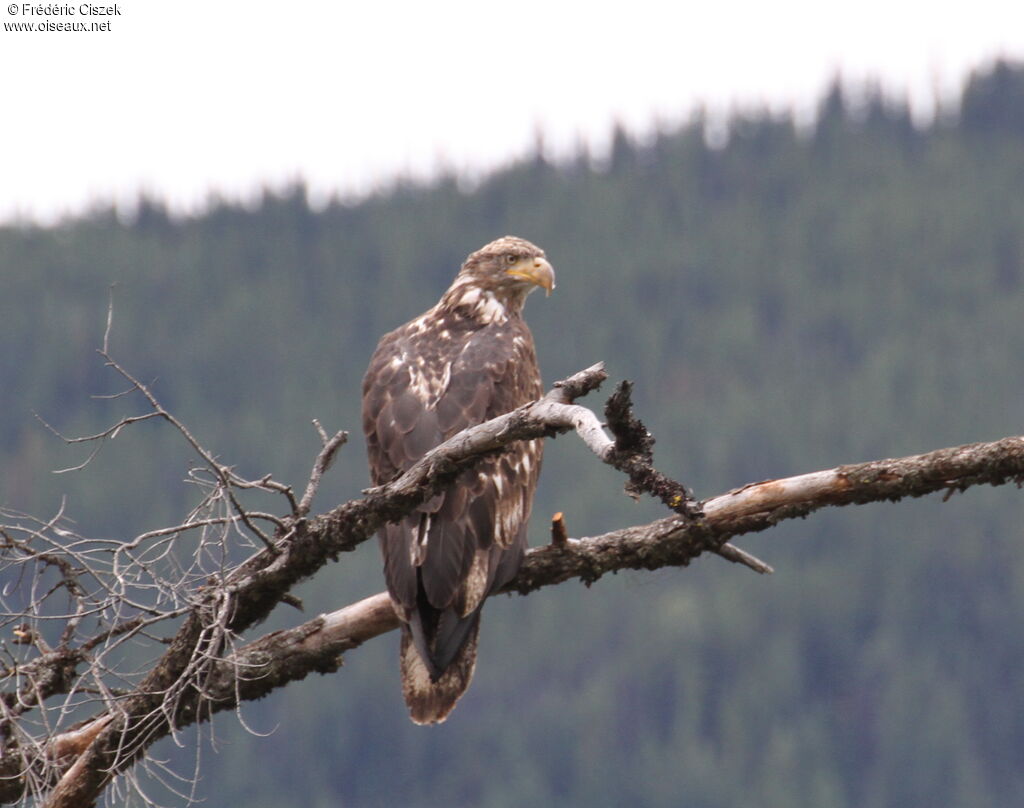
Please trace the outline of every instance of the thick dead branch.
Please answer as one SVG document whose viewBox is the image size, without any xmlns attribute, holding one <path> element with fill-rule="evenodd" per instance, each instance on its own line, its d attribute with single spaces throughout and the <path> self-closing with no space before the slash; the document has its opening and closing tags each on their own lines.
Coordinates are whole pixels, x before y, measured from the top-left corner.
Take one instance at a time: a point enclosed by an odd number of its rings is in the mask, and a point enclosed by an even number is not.
<svg viewBox="0 0 1024 808">
<path fill-rule="evenodd" d="M 127 769 L 158 738 L 314 672 L 335 671 L 343 653 L 398 625 L 384 594 L 239 647 L 238 638 L 288 598 L 293 585 L 372 536 L 386 522 L 400 519 L 480 458 L 518 440 L 540 438 L 574 430 L 594 453 L 628 475 L 630 490 L 655 495 L 677 513 L 654 522 L 577 540 L 569 539 L 531 550 L 517 578 L 506 588 L 523 594 L 577 577 L 589 585 L 610 571 L 683 566 L 707 550 L 764 572 L 768 566 L 726 542 L 733 536 L 766 529 L 782 520 L 805 515 L 820 507 L 886 500 L 1024 479 L 1024 437 L 948 449 L 912 457 L 867 463 L 746 486 L 696 505 L 684 487 L 652 468 L 651 435 L 632 414 L 627 388 L 622 388 L 609 404 L 610 439 L 593 412 L 572 402 L 597 387 L 607 376 L 598 364 L 558 384 L 542 399 L 463 432 L 431 451 L 401 477 L 321 516 L 305 518 L 315 487 L 344 438 L 326 438 L 301 504 L 296 503 L 286 485 L 273 489 L 287 495 L 290 515 L 280 518 L 275 536 L 264 536 L 269 545 L 238 566 L 195 587 L 170 610 L 148 618 L 144 603 L 108 625 L 101 641 L 86 638 L 75 648 L 72 631 L 57 656 L 14 665 L 11 672 L 28 687 L 17 691 L 2 718 L 8 728 L 18 719 L 10 708 L 30 709 L 44 697 L 75 688 L 76 668 L 97 645 L 129 639 L 149 621 L 170 613 L 186 616 L 167 648 L 134 690 L 84 724 L 37 742 L 8 730 L 0 766 L 0 802 L 14 802 L 28 792 L 31 772 L 33 793 L 49 787 L 48 806 L 90 805 L 113 776 Z M 179 530 L 229 530 L 253 516 L 232 499 L 223 515 L 194 514 Z M 265 487 L 267 479 L 247 484 L 200 447 L 200 455 L 210 458 L 217 485 Z M 13 549 L 31 539 L 52 542 L 43 523 L 7 540 Z M 66 582 L 79 579 L 78 564 L 54 566 Z M 179 532 L 152 531 L 145 540 L 169 543 Z M 136 551 L 143 537 L 117 548 L 113 556 Z"/>
<path fill-rule="evenodd" d="M 677 515 L 604 534 L 531 549 L 520 572 L 506 590 L 524 594 L 577 577 L 589 585 L 607 573 L 627 569 L 656 569 L 668 566 L 684 566 L 705 551 L 738 534 L 764 530 L 784 520 L 803 516 L 822 507 L 895 500 L 981 484 L 997 485 L 1024 481 L 1024 436 L 989 443 L 973 444 L 918 455 L 846 466 L 790 478 L 751 484 L 703 502 L 703 518 L 698 524 Z M 209 704 L 201 710 L 198 695 L 191 696 L 176 720 L 185 723 L 204 719 L 214 712 L 234 708 L 239 701 L 258 698 L 276 688 L 314 673 L 334 672 L 341 665 L 340 655 L 379 635 L 395 629 L 399 623 L 384 592 L 335 612 L 320 616 L 293 629 L 272 633 L 247 645 L 217 664 L 203 697 Z M 56 747 L 66 748 L 71 740 L 62 736 L 50 740 Z M 92 768 L 92 764 L 68 770 L 74 772 Z M 77 738 L 88 731 L 88 725 L 77 730 Z M 75 805 L 55 799 L 52 805 Z M 105 714 L 94 721 L 110 722 Z"/>
<path fill-rule="evenodd" d="M 830 470 L 749 485 L 703 502 L 704 520 L 696 525 L 676 515 L 599 535 L 530 549 L 519 574 L 505 590 L 524 594 L 577 577 L 589 585 L 605 574 L 626 569 L 656 569 L 668 566 L 685 566 L 707 549 L 708 536 L 717 545 L 738 534 L 765 530 L 784 520 L 800 517 L 823 507 L 895 500 L 981 484 L 1024 483 L 1024 436 L 989 443 L 973 444 L 907 457 L 839 467 Z M 247 681 L 243 691 L 258 698 L 270 690 L 312 672 L 334 671 L 340 664 L 339 655 L 399 626 L 386 593 L 380 593 L 336 612 L 318 617 L 296 628 L 271 634 L 245 647 L 230 661 Z M 226 700 L 217 709 L 231 708 L 231 689 L 224 683 L 219 690 Z M 230 676 L 231 664 L 225 663 L 224 672 Z"/>
</svg>

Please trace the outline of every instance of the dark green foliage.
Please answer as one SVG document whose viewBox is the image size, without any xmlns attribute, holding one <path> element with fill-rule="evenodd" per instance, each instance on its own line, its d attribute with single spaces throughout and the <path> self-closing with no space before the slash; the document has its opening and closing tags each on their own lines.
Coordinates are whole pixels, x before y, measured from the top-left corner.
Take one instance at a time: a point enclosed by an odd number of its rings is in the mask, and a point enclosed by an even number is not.
<svg viewBox="0 0 1024 808">
<path fill-rule="evenodd" d="M 1018 135 L 1024 135 L 1024 70 L 1000 59 L 991 70 L 973 76 L 964 93 L 962 108 L 963 128 L 973 132 Z"/>
<path fill-rule="evenodd" d="M 118 389 L 92 350 L 101 342 L 108 284 L 117 282 L 113 349 L 212 450 L 247 473 L 303 484 L 318 445 L 309 418 L 358 433 L 359 380 L 377 337 L 434 303 L 466 253 L 507 232 L 543 245 L 559 274 L 556 294 L 527 305 L 546 379 L 558 379 L 603 358 L 613 379 L 633 379 L 635 411 L 655 437 L 658 467 L 704 496 L 754 480 L 1021 433 L 1024 422 L 1024 134 L 1021 68 L 1000 64 L 970 80 L 961 120 L 915 129 L 905 108 L 870 94 L 861 108 L 831 89 L 817 131 L 801 136 L 786 117 L 737 115 L 724 148 L 706 147 L 700 121 L 642 142 L 618 129 L 607 167 L 529 160 L 489 177 L 471 192 L 450 178 L 312 212 L 301 186 L 266 196 L 252 209 L 219 202 L 200 218 L 177 220 L 157 200 L 142 200 L 129 221 L 104 211 L 49 229 L 0 229 L 0 500 L 42 514 L 55 510 L 62 492 L 83 531 L 123 537 L 175 520 L 188 503 L 187 454 L 169 431 L 147 423 L 121 434 L 85 473 L 52 477 L 49 469 L 79 462 L 31 418 L 34 409 L 66 433 L 88 432 L 125 413 L 130 404 L 88 399 Z M 398 688 L 396 635 L 356 651 L 338 675 L 304 681 L 242 711 L 266 739 L 249 736 L 227 717 L 217 723 L 224 750 L 205 759 L 203 793 L 222 805 L 771 805 L 821 808 L 1014 804 L 1024 790 L 1024 642 L 1018 630 L 1024 603 L 1020 492 L 1004 489 L 817 514 L 749 541 L 779 572 L 765 579 L 711 557 L 685 570 L 631 575 L 499 601 L 487 607 L 476 682 L 446 725 L 430 730 L 409 724 Z M 562 509 L 571 535 L 591 534 L 662 515 L 665 508 L 619 495 L 624 481 L 568 436 L 549 446 L 535 516 L 533 543 L 547 541 L 546 517 Z M 313 615 L 383 588 L 375 548 L 367 546 L 324 571 L 300 593 Z M 318 504 L 324 510 L 366 485 L 365 459 L 356 440 L 340 454 Z M 290 609 L 274 625 L 299 622 Z"/>
</svg>

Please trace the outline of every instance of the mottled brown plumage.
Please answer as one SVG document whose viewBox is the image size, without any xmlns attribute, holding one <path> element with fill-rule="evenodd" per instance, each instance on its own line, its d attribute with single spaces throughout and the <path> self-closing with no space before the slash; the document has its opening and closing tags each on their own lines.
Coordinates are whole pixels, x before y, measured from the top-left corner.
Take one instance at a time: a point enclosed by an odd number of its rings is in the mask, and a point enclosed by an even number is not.
<svg viewBox="0 0 1024 808">
<path fill-rule="evenodd" d="M 380 485 L 394 478 L 435 446 L 465 428 L 487 420 L 541 396 L 542 388 L 532 337 L 521 313 L 526 297 L 537 285 L 551 291 L 555 278 L 542 250 L 524 240 L 506 235 L 470 255 L 437 306 L 380 339 L 363 381 L 363 420 L 373 482 Z M 418 723 L 442 722 L 470 683 L 475 664 L 480 612 L 484 600 L 516 574 L 526 546 L 526 530 L 542 456 L 542 441 L 521 442 L 463 472 L 449 489 L 429 500 L 399 524 L 387 525 L 380 535 L 388 591 L 402 621 L 401 668 L 404 694 L 412 719 Z"/>
</svg>

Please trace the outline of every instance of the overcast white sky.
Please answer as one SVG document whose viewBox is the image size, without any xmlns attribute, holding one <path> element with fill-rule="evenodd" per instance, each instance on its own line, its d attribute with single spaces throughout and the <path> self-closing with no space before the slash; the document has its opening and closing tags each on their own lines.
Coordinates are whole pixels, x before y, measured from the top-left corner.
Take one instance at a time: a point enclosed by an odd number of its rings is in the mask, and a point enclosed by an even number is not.
<svg viewBox="0 0 1024 808">
<path fill-rule="evenodd" d="M 40 17 L 20 2 L 0 6 L 0 23 L 110 23 L 110 31 L 0 31 L 0 74 L 4 121 L 0 129 L 0 220 L 30 217 L 48 220 L 98 200 L 130 200 L 141 189 L 165 197 L 179 210 L 195 210 L 213 189 L 229 197 L 247 197 L 263 184 L 279 185 L 301 174 L 318 195 L 365 191 L 402 172 L 426 173 L 441 162 L 466 172 L 484 169 L 523 153 L 542 129 L 553 151 L 563 153 L 583 139 L 600 149 L 616 118 L 641 133 L 656 120 L 677 121 L 702 103 L 712 112 L 757 105 L 796 109 L 806 116 L 835 72 L 853 80 L 877 77 L 892 94 L 910 97 L 919 114 L 927 116 L 937 93 L 951 99 L 969 70 L 998 56 L 1024 58 L 1024 1 L 863 0 L 839 3 L 817 0 L 704 0 L 698 3 L 640 0 L 613 3 L 570 0 L 359 2 L 344 0 L 121 0 L 118 16 L 86 16 L 77 0 L 67 0 L 75 15 Z"/>
</svg>

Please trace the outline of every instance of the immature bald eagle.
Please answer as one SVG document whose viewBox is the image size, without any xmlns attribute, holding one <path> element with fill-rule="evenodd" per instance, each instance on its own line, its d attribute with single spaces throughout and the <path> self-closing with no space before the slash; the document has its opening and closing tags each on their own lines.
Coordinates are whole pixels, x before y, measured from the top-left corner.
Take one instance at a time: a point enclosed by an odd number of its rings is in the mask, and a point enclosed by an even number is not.
<svg viewBox="0 0 1024 808">
<path fill-rule="evenodd" d="M 478 424 L 540 397 L 542 387 L 532 336 L 521 314 L 526 297 L 538 285 L 550 293 L 554 286 L 554 273 L 542 250 L 522 239 L 506 235 L 470 255 L 442 299 L 426 313 L 382 337 L 363 380 L 363 425 L 367 440 L 372 479 L 376 485 L 392 480 L 435 446 L 468 426 Z M 426 502 L 400 523 L 387 525 L 380 534 L 387 588 L 402 623 L 400 662 L 404 696 L 413 721 L 421 724 L 442 722 L 469 685 L 475 665 L 480 613 L 485 598 L 508 582 L 518 570 L 526 545 L 527 523 L 541 463 L 543 441 L 519 442 L 459 475 L 450 488 Z"/>
</svg>

